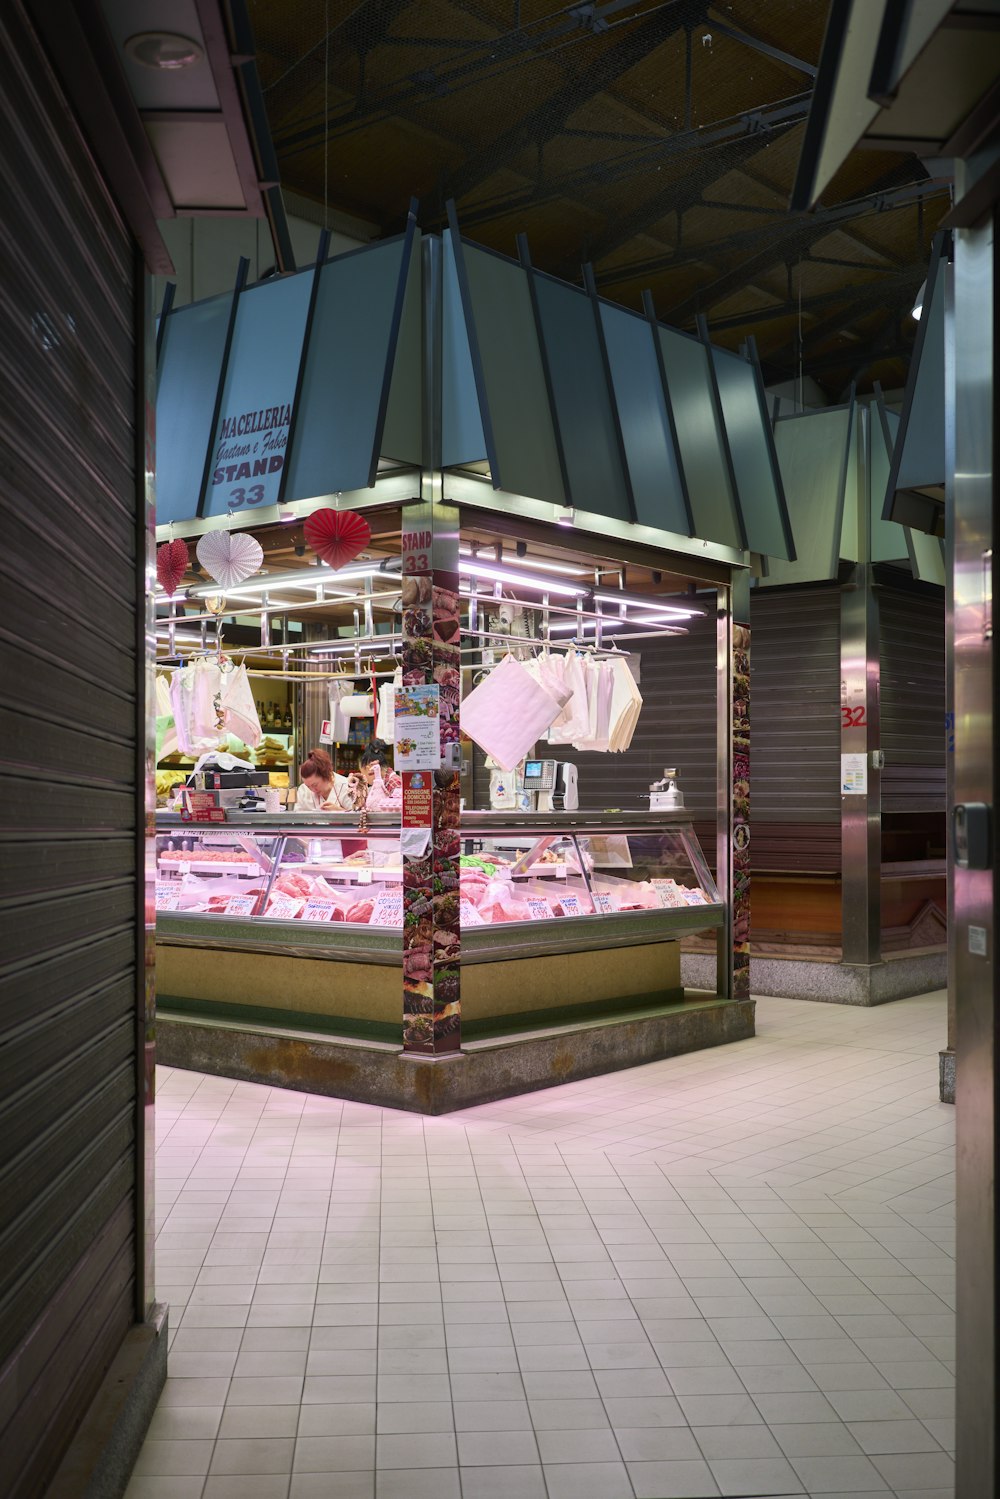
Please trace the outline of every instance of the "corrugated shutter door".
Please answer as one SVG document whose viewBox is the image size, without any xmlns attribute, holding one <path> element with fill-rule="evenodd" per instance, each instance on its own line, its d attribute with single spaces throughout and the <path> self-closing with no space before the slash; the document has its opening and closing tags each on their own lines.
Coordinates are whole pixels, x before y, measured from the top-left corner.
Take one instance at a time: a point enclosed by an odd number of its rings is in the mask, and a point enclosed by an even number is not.
<svg viewBox="0 0 1000 1499">
<path fill-rule="evenodd" d="M 880 587 L 878 591 L 881 683 L 880 702 L 882 747 L 886 761 L 882 776 L 882 812 L 942 812 L 945 807 L 945 624 L 943 591 L 928 593 Z"/>
<path fill-rule="evenodd" d="M 840 869 L 840 593 L 838 588 L 752 591 L 751 604 L 751 814 L 754 871 L 834 871 Z"/>
<path fill-rule="evenodd" d="M 5 784 L 0 929 L 0 1440 L 5 1496 L 40 1495 L 135 1316 L 136 1031 L 137 611 L 135 436 L 135 260 L 130 240 L 19 3 L 15 0 L 0 15 L 6 86 L 0 98 L 0 179 L 5 207 L 0 257 L 0 449 L 2 687 L 0 709 Z"/>
</svg>

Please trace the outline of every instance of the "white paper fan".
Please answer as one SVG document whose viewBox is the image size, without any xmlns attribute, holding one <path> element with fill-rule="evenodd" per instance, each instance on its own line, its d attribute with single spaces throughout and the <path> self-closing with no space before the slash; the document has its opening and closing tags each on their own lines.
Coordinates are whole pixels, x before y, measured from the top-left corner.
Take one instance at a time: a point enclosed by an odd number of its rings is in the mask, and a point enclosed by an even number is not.
<svg viewBox="0 0 1000 1499">
<path fill-rule="evenodd" d="M 258 541 L 249 534 L 217 531 L 207 533 L 198 541 L 197 552 L 198 560 L 209 574 L 225 588 L 232 587 L 246 580 L 260 569 L 263 559 L 263 550 Z"/>
</svg>

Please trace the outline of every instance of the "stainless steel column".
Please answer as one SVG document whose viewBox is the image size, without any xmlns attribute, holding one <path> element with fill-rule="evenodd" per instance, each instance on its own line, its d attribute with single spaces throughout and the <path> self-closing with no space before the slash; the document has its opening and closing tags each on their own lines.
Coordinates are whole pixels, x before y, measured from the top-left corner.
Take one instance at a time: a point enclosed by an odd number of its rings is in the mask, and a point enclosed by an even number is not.
<svg viewBox="0 0 1000 1499">
<path fill-rule="evenodd" d="M 976 1499 L 996 1493 L 999 1479 L 997 1446 L 998 1356 L 996 1269 L 998 1238 L 996 1175 L 998 1152 L 997 1064 L 998 1018 L 995 953 L 995 892 L 993 868 L 954 868 L 954 982 L 956 995 L 958 1346 L 957 1373 L 957 1499 Z M 955 232 L 954 389 L 945 394 L 954 404 L 954 701 L 955 711 L 954 796 L 958 804 L 985 804 L 995 815 L 998 773 L 994 725 L 998 688 L 992 628 L 992 600 L 996 571 L 997 508 L 994 502 L 996 331 L 994 215 L 985 224 Z M 989 835 L 990 867 L 995 859 L 996 820 Z M 956 186 L 962 196 L 961 168 Z"/>
<path fill-rule="evenodd" d="M 717 993 L 725 998 L 748 999 L 750 992 L 750 822 L 749 815 L 750 741 L 749 736 L 750 682 L 749 571 L 734 572 L 730 586 L 717 590 L 717 826 L 716 830 L 717 882 L 725 910 L 725 921 L 717 940 Z"/>
<path fill-rule="evenodd" d="M 842 961 L 846 964 L 873 966 L 881 961 L 881 774 L 871 761 L 880 743 L 878 610 L 870 563 L 858 564 L 841 594 L 841 739 L 842 793 L 841 797 Z M 844 791 L 849 784 L 858 788 Z"/>
</svg>

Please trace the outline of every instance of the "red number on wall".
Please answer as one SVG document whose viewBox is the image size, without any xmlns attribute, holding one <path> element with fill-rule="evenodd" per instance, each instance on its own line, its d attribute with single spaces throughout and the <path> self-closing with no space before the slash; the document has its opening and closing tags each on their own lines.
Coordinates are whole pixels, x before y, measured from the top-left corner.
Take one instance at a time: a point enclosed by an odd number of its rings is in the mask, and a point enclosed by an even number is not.
<svg viewBox="0 0 1000 1499">
<path fill-rule="evenodd" d="M 850 728 L 867 727 L 866 709 L 864 705 L 850 706 L 842 704 L 842 728 L 846 729 Z"/>
</svg>

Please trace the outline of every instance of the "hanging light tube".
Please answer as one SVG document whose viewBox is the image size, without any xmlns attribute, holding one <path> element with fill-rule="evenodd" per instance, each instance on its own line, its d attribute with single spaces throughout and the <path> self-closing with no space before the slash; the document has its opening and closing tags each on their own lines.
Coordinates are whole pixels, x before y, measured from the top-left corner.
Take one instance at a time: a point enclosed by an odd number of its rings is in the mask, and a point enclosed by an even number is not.
<svg viewBox="0 0 1000 1499">
<path fill-rule="evenodd" d="M 702 617 L 705 611 L 665 603 L 661 604 L 647 597 L 635 596 L 616 591 L 595 591 L 593 597 L 595 601 L 615 605 L 624 605 L 682 618 Z"/>
<path fill-rule="evenodd" d="M 547 578 L 537 578 L 509 567 L 500 567 L 481 563 L 477 560 L 460 558 L 458 568 L 459 573 L 511 585 L 572 597 L 585 596 L 589 590 L 581 586 L 554 582 Z"/>
</svg>

